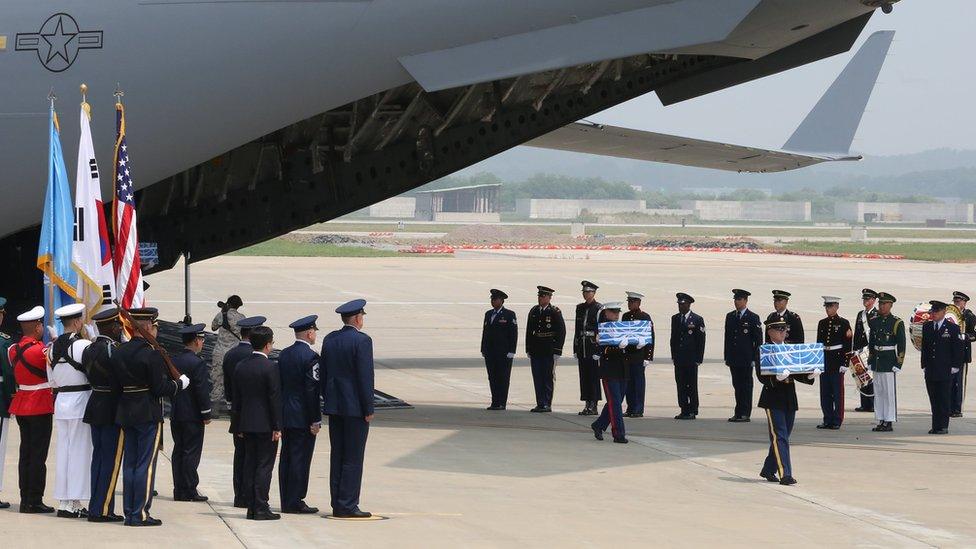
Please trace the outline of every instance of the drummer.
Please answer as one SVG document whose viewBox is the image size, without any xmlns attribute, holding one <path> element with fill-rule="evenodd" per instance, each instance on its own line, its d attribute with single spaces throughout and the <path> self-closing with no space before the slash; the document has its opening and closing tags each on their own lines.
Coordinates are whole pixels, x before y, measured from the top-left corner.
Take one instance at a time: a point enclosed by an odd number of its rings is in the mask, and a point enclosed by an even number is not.
<svg viewBox="0 0 976 549">
<path fill-rule="evenodd" d="M 782 485 L 792 485 L 798 483 L 792 474 L 789 440 L 793 427 L 798 404 L 794 382 L 813 384 L 817 374 L 797 374 L 791 375 L 786 371 L 776 375 L 762 375 L 760 368 L 760 358 L 756 355 L 756 374 L 762 388 L 758 406 L 766 410 L 770 442 L 770 449 L 761 471 L 760 476 L 770 482 L 778 482 Z M 765 321 L 767 337 L 772 344 L 782 344 L 786 342 L 788 323 L 780 318 L 770 318 Z"/>
</svg>

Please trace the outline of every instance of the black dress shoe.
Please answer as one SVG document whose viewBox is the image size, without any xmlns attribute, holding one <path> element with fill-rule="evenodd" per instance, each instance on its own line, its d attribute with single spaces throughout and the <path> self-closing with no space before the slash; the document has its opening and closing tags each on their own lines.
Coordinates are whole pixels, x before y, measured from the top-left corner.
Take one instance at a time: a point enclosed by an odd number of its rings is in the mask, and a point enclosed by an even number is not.
<svg viewBox="0 0 976 549">
<path fill-rule="evenodd" d="M 624 437 L 620 437 L 622 438 L 614 438 L 613 442 L 616 443 L 625 444 L 630 443 L 628 439 Z"/>
<path fill-rule="evenodd" d="M 540 411 L 543 413 L 551 413 L 552 411 L 552 410 L 550 406 L 546 406 Z"/>
<path fill-rule="evenodd" d="M 193 494 L 195 495 L 185 496 L 178 498 L 174 497 L 174 501 L 193 502 L 206 502 L 210 499 L 208 497 L 198 494 Z"/>
<path fill-rule="evenodd" d="M 928 431 L 928 434 L 936 434 L 934 435 L 948 434 L 948 430 L 946 429 L 941 429 L 935 430 L 937 429 L 932 429 Z"/>
<path fill-rule="evenodd" d="M 56 514 L 56 517 L 61 518 L 70 518 L 74 519 L 77 518 L 81 518 L 79 511 L 71 511 L 59 509 Z"/>
<path fill-rule="evenodd" d="M 136 521 L 132 521 L 125 524 L 126 526 L 137 527 L 147 527 L 158 526 L 162 525 L 162 521 L 148 516 L 146 520 Z"/>
<path fill-rule="evenodd" d="M 879 424 L 875 426 L 872 430 L 874 432 L 881 432 L 885 431 L 885 427 L 883 423 L 879 423 Z"/>
<path fill-rule="evenodd" d="M 541 413 L 546 411 L 546 408 L 543 406 L 536 406 L 530 410 L 530 412 L 535 413 Z"/>
<path fill-rule="evenodd" d="M 776 475 L 772 473 L 768 474 L 761 473 L 760 476 L 766 480 L 768 482 L 772 483 L 779 482 L 779 480 Z"/>
<path fill-rule="evenodd" d="M 233 507 L 238 508 L 247 508 L 250 506 L 247 503 L 239 500 L 235 500 Z"/>
<path fill-rule="evenodd" d="M 311 507 L 303 502 L 297 507 L 285 509 L 282 509 L 281 512 L 285 514 L 314 514 L 319 512 L 319 509 L 315 507 Z"/>
<path fill-rule="evenodd" d="M 55 511 L 55 509 L 42 503 L 38 504 L 20 504 L 20 513 L 35 514 L 47 513 L 51 513 Z"/>
<path fill-rule="evenodd" d="M 492 405 L 485 409 L 492 411 L 505 410 L 507 406 L 501 405 Z"/>
<path fill-rule="evenodd" d="M 630 417 L 635 418 L 640 418 L 644 417 L 644 414 L 642 413 L 634 412 L 636 413 L 632 413 Z"/>
<path fill-rule="evenodd" d="M 875 409 L 871 408 L 858 407 L 854 409 L 857 412 L 862 412 L 873 413 Z"/>
<path fill-rule="evenodd" d="M 782 485 L 788 486 L 789 485 L 793 485 L 797 483 L 797 480 L 791 476 L 784 476 L 783 478 L 778 481 Z"/>
<path fill-rule="evenodd" d="M 841 425 L 829 425 L 827 428 L 830 430 L 839 430 L 841 427 Z"/>
<path fill-rule="evenodd" d="M 952 418 L 962 418 L 963 416 L 964 415 L 960 412 L 954 412 L 950 414 L 951 419 Z"/>
<path fill-rule="evenodd" d="M 6 509 L 10 507 L 10 503 L 8 502 L 6 502 L 0 501 L 0 509 Z"/>
<path fill-rule="evenodd" d="M 107 516 L 110 520 L 107 522 L 122 522 L 124 521 L 124 517 L 113 513 L 114 514 L 107 515 Z"/>
<path fill-rule="evenodd" d="M 674 417 L 675 420 L 681 420 L 688 419 L 688 417 L 686 414 L 682 413 L 675 416 Z"/>
<path fill-rule="evenodd" d="M 371 513 L 362 511 L 358 509 L 357 510 L 342 512 L 334 512 L 333 515 L 335 518 L 350 519 L 364 519 L 372 517 Z"/>
<path fill-rule="evenodd" d="M 280 514 L 275 513 L 268 511 L 254 512 L 249 518 L 252 520 L 261 521 L 274 520 L 278 520 L 281 518 Z"/>
<path fill-rule="evenodd" d="M 591 428 L 593 432 L 596 439 L 600 441 L 604 440 L 604 436 L 602 430 L 601 430 L 595 425 L 591 425 Z"/>
<path fill-rule="evenodd" d="M 584 407 L 578 414 L 580 416 L 585 416 L 590 415 L 589 413 L 589 409 L 588 407 Z"/>
<path fill-rule="evenodd" d="M 741 416 L 736 416 L 728 420 L 731 422 L 737 423 L 742 422 L 750 422 L 751 420 L 750 418 Z"/>
<path fill-rule="evenodd" d="M 816 426 L 817 429 L 829 429 L 830 427 L 830 426 L 824 423 L 821 423 Z"/>
<path fill-rule="evenodd" d="M 111 523 L 120 522 L 124 520 L 124 518 L 120 516 L 116 515 L 101 515 L 99 516 L 88 516 L 87 519 L 88 522 L 97 523 Z"/>
</svg>

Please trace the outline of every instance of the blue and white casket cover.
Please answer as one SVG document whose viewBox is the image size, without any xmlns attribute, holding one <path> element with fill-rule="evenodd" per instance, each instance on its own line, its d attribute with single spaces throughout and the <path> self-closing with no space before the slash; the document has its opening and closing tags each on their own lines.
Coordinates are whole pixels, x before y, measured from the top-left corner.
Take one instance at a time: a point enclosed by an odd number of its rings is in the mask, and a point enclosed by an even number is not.
<svg viewBox="0 0 976 549">
<path fill-rule="evenodd" d="M 807 374 L 819 369 L 822 373 L 825 369 L 824 348 L 823 343 L 804 343 L 802 344 L 763 344 L 760 348 L 760 373 L 764 375 L 775 375 L 789 369 L 791 374 Z"/>
<path fill-rule="evenodd" d="M 638 345 L 642 343 L 645 346 L 653 343 L 652 328 L 652 321 L 640 320 L 638 321 L 628 321 L 606 322 L 599 323 L 598 328 L 598 344 L 602 346 L 618 346 L 622 340 L 627 340 L 628 345 Z"/>
</svg>

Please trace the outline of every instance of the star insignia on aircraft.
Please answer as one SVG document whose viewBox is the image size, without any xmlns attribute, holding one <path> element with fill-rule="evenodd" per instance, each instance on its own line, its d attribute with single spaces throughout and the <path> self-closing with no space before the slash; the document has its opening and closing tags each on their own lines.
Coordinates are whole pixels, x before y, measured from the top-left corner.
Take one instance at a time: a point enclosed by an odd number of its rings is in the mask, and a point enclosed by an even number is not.
<svg viewBox="0 0 976 549">
<path fill-rule="evenodd" d="M 34 51 L 42 65 L 51 72 L 61 72 L 69 68 L 75 61 L 81 49 L 101 49 L 103 44 L 103 31 L 82 31 L 73 16 L 63 13 L 58 13 L 48 18 L 36 33 L 17 33 L 15 51 Z"/>
</svg>

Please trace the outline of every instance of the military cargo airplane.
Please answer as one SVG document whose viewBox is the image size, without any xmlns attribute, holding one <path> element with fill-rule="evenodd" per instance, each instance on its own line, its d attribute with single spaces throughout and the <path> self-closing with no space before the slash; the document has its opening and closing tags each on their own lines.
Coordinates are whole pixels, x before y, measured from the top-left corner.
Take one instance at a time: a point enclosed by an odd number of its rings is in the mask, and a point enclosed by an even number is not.
<svg viewBox="0 0 976 549">
<path fill-rule="evenodd" d="M 77 141 L 78 84 L 87 83 L 103 192 L 110 197 L 114 134 L 114 91 L 124 89 L 132 174 L 137 187 L 140 240 L 157 244 L 159 260 L 150 270 L 170 269 L 182 255 L 200 261 L 366 207 L 521 144 L 740 171 L 776 171 L 856 157 L 847 151 L 891 38 L 889 32 L 873 37 L 781 151 L 769 151 L 576 122 L 651 91 L 667 106 L 849 51 L 876 10 L 890 11 L 897 0 L 399 0 L 6 0 L 0 10 L 0 253 L 0 291 L 17 301 L 38 298 L 40 290 L 35 261 L 46 174 L 48 94 L 55 90 L 65 151 L 72 151 Z M 74 156 L 68 153 L 68 173 L 74 173 Z"/>
</svg>

